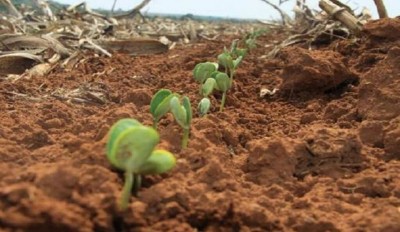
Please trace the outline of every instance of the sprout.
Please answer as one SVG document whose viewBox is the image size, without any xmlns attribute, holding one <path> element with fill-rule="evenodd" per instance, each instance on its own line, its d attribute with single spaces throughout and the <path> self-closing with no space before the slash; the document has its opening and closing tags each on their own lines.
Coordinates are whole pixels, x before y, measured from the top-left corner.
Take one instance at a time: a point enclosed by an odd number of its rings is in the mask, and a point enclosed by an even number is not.
<svg viewBox="0 0 400 232">
<path fill-rule="evenodd" d="M 170 101 L 170 105 L 171 111 L 174 116 L 174 117 L 177 122 L 183 129 L 182 148 L 186 148 L 188 143 L 190 131 L 190 126 L 192 118 L 192 111 L 191 104 L 189 98 L 185 96 L 182 100 L 182 105 L 178 97 L 174 96 Z"/>
<path fill-rule="evenodd" d="M 210 78 L 209 77 L 201 87 L 201 92 L 204 98 L 205 97 L 206 97 L 210 95 L 213 91 L 217 84 L 215 79 L 211 77 Z"/>
<path fill-rule="evenodd" d="M 182 148 L 186 148 L 188 143 L 189 135 L 190 125 L 192 118 L 192 111 L 190 101 L 188 97 L 183 97 L 182 102 L 183 105 L 181 105 L 178 94 L 174 93 L 167 89 L 161 89 L 154 95 L 151 101 L 150 106 L 150 111 L 153 116 L 153 128 L 156 129 L 159 120 L 166 114 L 171 111 L 175 118 L 178 124 L 183 128 L 184 132 L 182 143 Z"/>
<path fill-rule="evenodd" d="M 231 84 L 233 83 L 234 74 L 237 68 L 241 62 L 243 58 L 243 56 L 239 56 L 238 57 L 234 50 L 230 52 L 225 49 L 225 51 L 221 54 L 218 57 L 219 64 L 225 67 L 225 72 L 230 75 L 229 76 Z M 237 56 L 234 60 L 233 56 Z M 243 53 L 243 51 L 239 52 L 242 53 Z"/>
<path fill-rule="evenodd" d="M 245 42 L 244 42 L 248 51 L 249 51 L 256 48 L 257 46 L 256 41 L 258 37 L 268 32 L 266 31 L 268 30 L 262 29 L 260 30 L 256 30 L 246 36 Z"/>
<path fill-rule="evenodd" d="M 169 112 L 170 108 L 170 100 L 177 94 L 172 93 L 170 90 L 166 89 L 161 89 L 154 95 L 151 101 L 150 106 L 150 111 L 153 116 L 153 128 L 157 130 L 157 125 L 159 120 L 167 113 Z"/>
<path fill-rule="evenodd" d="M 209 103 L 204 103 L 200 102 L 199 105 L 200 115 L 205 115 L 201 109 L 202 104 L 205 104 L 203 107 L 204 110 L 207 109 L 206 112 L 208 112 L 211 103 L 210 103 L 208 98 L 207 97 L 210 94 L 215 90 L 221 91 L 223 94 L 220 107 L 220 111 L 223 111 L 226 99 L 226 95 L 227 91 L 231 88 L 232 82 L 231 84 L 231 80 L 227 74 L 222 72 L 217 71 L 213 73 L 212 73 L 210 78 L 208 78 L 202 86 L 202 93 L 204 98 L 201 100 L 207 101 L 207 100 L 204 99 L 208 99 L 208 102 Z M 207 105 L 209 105 L 208 107 L 204 107 Z"/>
<path fill-rule="evenodd" d="M 206 62 L 204 63 L 200 63 L 196 65 L 193 71 L 193 73 L 194 79 L 202 85 L 211 75 L 214 72 L 218 70 L 218 63 Z M 202 93 L 202 89 L 200 89 L 200 93 Z"/>
<path fill-rule="evenodd" d="M 257 47 L 255 39 L 251 38 L 250 38 L 246 40 L 245 43 L 248 50 L 251 50 Z"/>
<path fill-rule="evenodd" d="M 226 93 L 230 88 L 232 83 L 231 80 L 226 73 L 218 73 L 215 77 L 218 89 L 223 92 L 222 100 L 221 101 L 220 109 L 221 113 L 223 111 L 226 99 Z"/>
<path fill-rule="evenodd" d="M 163 150 L 153 150 L 159 141 L 159 135 L 153 128 L 144 126 L 136 120 L 132 119 L 121 119 L 112 126 L 109 132 L 106 148 L 106 154 L 109 161 L 112 165 L 121 170 L 125 171 L 125 181 L 122 192 L 121 198 L 119 204 L 119 208 L 122 210 L 127 209 L 132 189 L 134 190 L 134 194 L 136 195 L 141 185 L 141 176 L 148 174 L 159 174 L 167 172 L 173 168 L 176 163 L 176 159 L 170 152 Z"/>
<path fill-rule="evenodd" d="M 225 51 L 219 55 L 218 56 L 218 60 L 220 65 L 221 65 L 230 72 L 230 70 L 234 68 L 233 59 L 230 53 L 230 52 Z"/>
<path fill-rule="evenodd" d="M 211 104 L 210 99 L 205 97 L 206 98 L 203 98 L 200 102 L 198 106 L 199 113 L 201 117 L 205 116 L 208 112 L 211 106 Z"/>
<path fill-rule="evenodd" d="M 234 40 L 232 43 L 230 53 L 232 57 L 237 59 L 237 58 L 246 56 L 247 54 L 247 49 L 244 49 L 238 48 L 238 40 Z"/>
</svg>

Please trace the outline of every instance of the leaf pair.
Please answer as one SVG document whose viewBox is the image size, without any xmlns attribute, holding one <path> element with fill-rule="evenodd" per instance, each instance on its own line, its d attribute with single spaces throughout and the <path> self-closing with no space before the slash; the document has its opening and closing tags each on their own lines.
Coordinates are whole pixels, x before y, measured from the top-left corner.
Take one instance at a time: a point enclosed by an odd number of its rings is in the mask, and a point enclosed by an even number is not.
<svg viewBox="0 0 400 232">
<path fill-rule="evenodd" d="M 159 141 L 159 135 L 153 128 L 145 126 L 133 119 L 121 119 L 114 124 L 111 128 L 108 135 L 108 139 L 106 147 L 106 155 L 110 163 L 117 168 L 125 171 L 126 178 L 120 204 L 120 209 L 126 209 L 132 189 L 132 185 L 137 190 L 140 186 L 140 175 L 151 174 L 159 174 L 164 173 L 172 169 L 176 163 L 175 157 L 170 152 L 163 150 L 154 150 Z"/>
<path fill-rule="evenodd" d="M 218 58 L 219 64 L 226 68 L 230 74 L 231 77 L 233 77 L 233 74 L 241 62 L 243 58 L 243 56 L 239 56 L 235 59 L 231 58 L 234 54 L 225 51 L 225 52 L 219 55 Z M 245 52 L 243 51 L 241 51 L 241 54 Z"/>
<path fill-rule="evenodd" d="M 170 111 L 170 102 L 172 98 L 179 95 L 176 94 L 167 89 L 161 89 L 154 95 L 151 101 L 150 106 L 150 111 L 153 117 L 153 128 L 157 129 L 157 124 L 160 119 L 166 114 Z"/>
<path fill-rule="evenodd" d="M 224 92 L 228 91 L 231 86 L 231 82 L 229 77 L 226 73 L 220 72 L 215 72 L 212 77 L 208 78 L 204 84 L 202 86 L 202 93 L 204 97 L 206 97 L 210 95 L 213 91 L 213 90 L 217 90 L 223 92 Z"/>
<path fill-rule="evenodd" d="M 182 105 L 178 97 L 174 97 L 172 98 L 170 103 L 171 111 L 174 116 L 174 117 L 177 122 L 183 129 L 182 145 L 181 145 L 183 149 L 187 148 L 188 140 L 189 140 L 190 126 L 192 119 L 192 110 L 190 101 L 188 97 L 184 96 L 182 100 Z"/>
<path fill-rule="evenodd" d="M 171 111 L 174 115 L 175 119 L 180 126 L 185 129 L 189 129 L 192 118 L 192 111 L 190 101 L 188 97 L 184 96 L 182 100 L 182 105 L 178 97 L 176 97 L 176 96 L 171 99 L 170 104 Z"/>
<path fill-rule="evenodd" d="M 219 65 L 220 64 L 226 68 L 230 74 L 230 77 L 233 78 L 233 74 L 243 59 L 247 54 L 247 49 L 244 49 L 238 48 L 238 40 L 233 40 L 231 46 L 230 50 L 229 50 L 225 48 L 223 53 L 218 56 Z"/>
<path fill-rule="evenodd" d="M 202 84 L 209 78 L 211 77 L 212 73 L 213 73 L 218 70 L 218 65 L 217 63 L 207 62 L 203 62 L 205 63 L 200 63 L 196 65 L 193 71 L 193 75 L 195 80 Z"/>
</svg>

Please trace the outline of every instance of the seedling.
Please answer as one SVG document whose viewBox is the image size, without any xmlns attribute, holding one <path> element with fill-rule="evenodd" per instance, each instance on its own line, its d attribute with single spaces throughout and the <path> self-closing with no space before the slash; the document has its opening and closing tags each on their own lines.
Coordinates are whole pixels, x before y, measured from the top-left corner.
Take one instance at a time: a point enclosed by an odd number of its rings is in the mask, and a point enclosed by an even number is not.
<svg viewBox="0 0 400 232">
<path fill-rule="evenodd" d="M 232 80 L 228 77 L 226 73 L 218 73 L 215 78 L 216 82 L 216 85 L 217 89 L 223 92 L 222 100 L 221 101 L 220 109 L 221 113 L 223 111 L 226 99 L 226 94 L 227 92 L 230 88 L 232 84 Z"/>
<path fill-rule="evenodd" d="M 223 94 L 220 107 L 220 111 L 223 111 L 226 99 L 226 95 L 227 91 L 231 88 L 232 82 L 231 84 L 231 80 L 226 73 L 216 71 L 216 72 L 212 73 L 211 77 L 206 80 L 206 81 L 202 86 L 202 92 L 204 97 L 206 97 L 214 91 L 212 90 L 217 90 L 222 92 Z"/>
<path fill-rule="evenodd" d="M 245 40 L 245 44 L 248 51 L 255 49 L 257 46 L 256 41 L 258 37 L 266 33 L 268 31 L 264 29 L 260 29 L 262 30 L 256 30 L 251 33 L 250 34 L 246 36 Z"/>
<path fill-rule="evenodd" d="M 188 97 L 184 96 L 182 100 L 182 104 L 177 96 L 175 96 L 171 99 L 170 104 L 170 106 L 172 114 L 173 114 L 175 119 L 179 125 L 183 128 L 182 147 L 183 149 L 187 148 L 188 140 L 189 140 L 190 128 L 192 117 L 192 110 L 190 101 Z"/>
<path fill-rule="evenodd" d="M 215 75 L 220 72 L 214 72 L 212 76 L 208 78 L 205 82 L 201 87 L 201 94 L 205 97 L 209 96 L 213 91 L 215 88 L 217 84 L 215 79 Z"/>
<path fill-rule="evenodd" d="M 212 73 L 213 73 L 218 70 L 218 65 L 217 63 L 207 62 L 203 62 L 205 63 L 200 63 L 196 65 L 193 71 L 193 75 L 195 80 L 201 84 L 201 85 L 204 84 L 207 79 L 211 77 Z M 202 89 L 200 87 L 200 93 L 202 93 Z"/>
<path fill-rule="evenodd" d="M 244 58 L 247 54 L 247 50 L 249 49 L 242 48 L 238 48 L 238 41 L 240 40 L 234 40 L 232 43 L 230 53 L 233 58 L 243 57 Z"/>
<path fill-rule="evenodd" d="M 200 102 L 198 106 L 198 112 L 199 110 L 200 117 L 202 117 L 206 115 L 207 115 L 208 112 L 211 106 L 211 102 L 209 98 L 205 97 L 206 98 L 203 98 Z"/>
<path fill-rule="evenodd" d="M 153 116 L 153 128 L 157 130 L 158 123 L 161 118 L 170 111 L 170 101 L 174 96 L 178 95 L 173 93 L 169 90 L 167 89 L 161 89 L 154 95 L 151 101 L 150 106 L 150 111 Z"/>
<path fill-rule="evenodd" d="M 247 39 L 246 38 L 245 44 L 247 48 L 247 50 L 252 50 L 256 48 L 257 47 L 255 39 L 251 38 Z"/>
<path fill-rule="evenodd" d="M 125 171 L 125 180 L 119 204 L 119 208 L 123 210 L 127 208 L 129 203 L 129 199 L 133 188 L 135 196 L 136 195 L 141 185 L 141 179 L 142 175 L 153 174 L 161 174 L 169 171 L 175 166 L 176 160 L 173 154 L 165 150 L 153 150 L 159 141 L 159 136 L 156 130 L 150 127 L 144 126 L 135 119 L 121 119 L 114 124 L 111 128 L 108 135 L 108 139 L 106 147 L 106 154 L 109 161 L 112 165 L 121 170 Z"/>
<path fill-rule="evenodd" d="M 229 51 L 225 49 L 225 51 L 218 56 L 218 60 L 220 65 L 222 65 L 225 69 L 225 71 L 229 76 L 231 84 L 233 83 L 234 75 L 235 72 L 237 68 L 241 62 L 243 58 L 243 56 L 238 56 L 238 57 L 234 59 L 233 56 L 235 56 L 234 51 Z"/>
<path fill-rule="evenodd" d="M 150 111 L 153 116 L 153 128 L 156 129 L 159 121 L 164 115 L 171 111 L 174 117 L 177 122 L 183 129 L 184 134 L 182 140 L 182 148 L 186 148 L 188 143 L 189 136 L 190 130 L 190 125 L 192 118 L 192 110 L 189 98 L 185 96 L 182 100 L 182 106 L 179 99 L 180 97 L 178 93 L 174 93 L 167 89 L 161 89 L 154 95 L 151 101 L 150 106 Z"/>
</svg>

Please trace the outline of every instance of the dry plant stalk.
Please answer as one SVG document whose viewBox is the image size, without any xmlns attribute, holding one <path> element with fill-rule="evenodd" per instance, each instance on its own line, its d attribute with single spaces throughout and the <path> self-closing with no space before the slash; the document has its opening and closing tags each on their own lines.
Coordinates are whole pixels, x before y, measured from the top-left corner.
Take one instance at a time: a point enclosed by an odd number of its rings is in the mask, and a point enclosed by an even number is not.
<svg viewBox="0 0 400 232">
<path fill-rule="evenodd" d="M 115 18 L 119 19 L 127 17 L 132 17 L 138 14 L 144 19 L 143 15 L 140 12 L 140 10 L 148 4 L 149 4 L 151 0 L 143 0 L 140 4 L 135 7 L 129 12 L 127 14 L 117 15 L 116 14 Z"/>
<path fill-rule="evenodd" d="M 114 0 L 113 3 L 110 14 L 112 16 L 114 12 L 117 1 L 118 0 Z"/>
<path fill-rule="evenodd" d="M 274 8 L 276 10 L 280 13 L 282 19 L 282 23 L 283 25 L 287 25 L 290 24 L 290 17 L 281 9 L 276 5 L 272 3 L 268 0 L 260 0 Z"/>
<path fill-rule="evenodd" d="M 386 8 L 384 4 L 383 0 L 374 0 L 375 4 L 377 8 L 378 12 L 380 18 L 387 18 L 388 16 Z"/>
<path fill-rule="evenodd" d="M 15 7 L 12 3 L 11 0 L 0 0 L 0 4 L 1 3 L 7 8 L 8 12 L 18 18 L 22 18 L 22 15 L 21 14 Z"/>
<path fill-rule="evenodd" d="M 357 18 L 350 13 L 345 7 L 341 7 L 333 3 L 332 1 L 328 0 L 320 0 L 319 2 L 319 6 L 326 12 L 333 17 L 341 22 L 348 28 L 355 33 L 359 33 L 361 31 L 362 27 L 361 23 L 357 20 Z"/>
<path fill-rule="evenodd" d="M 44 15 L 46 15 L 51 21 L 55 21 L 57 20 L 50 7 L 47 1 L 48 0 L 34 0 L 34 3 L 40 8 Z"/>
</svg>

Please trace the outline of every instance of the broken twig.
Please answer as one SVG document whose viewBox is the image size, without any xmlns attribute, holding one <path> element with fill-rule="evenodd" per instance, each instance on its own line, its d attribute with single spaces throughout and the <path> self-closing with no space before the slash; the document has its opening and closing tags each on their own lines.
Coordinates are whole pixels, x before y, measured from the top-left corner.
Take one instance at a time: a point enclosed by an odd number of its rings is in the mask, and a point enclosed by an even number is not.
<svg viewBox="0 0 400 232">
<path fill-rule="evenodd" d="M 375 4 L 377 8 L 378 12 L 380 18 L 387 18 L 388 16 L 385 5 L 384 6 L 383 0 L 374 0 Z"/>
<path fill-rule="evenodd" d="M 360 32 L 362 28 L 362 24 L 344 7 L 341 7 L 333 3 L 332 1 L 328 0 L 320 0 L 319 5 L 323 10 L 333 17 L 341 22 L 348 28 L 352 31 L 356 33 Z"/>
</svg>

